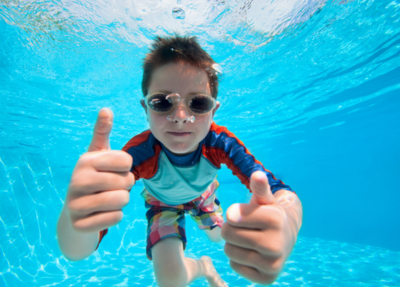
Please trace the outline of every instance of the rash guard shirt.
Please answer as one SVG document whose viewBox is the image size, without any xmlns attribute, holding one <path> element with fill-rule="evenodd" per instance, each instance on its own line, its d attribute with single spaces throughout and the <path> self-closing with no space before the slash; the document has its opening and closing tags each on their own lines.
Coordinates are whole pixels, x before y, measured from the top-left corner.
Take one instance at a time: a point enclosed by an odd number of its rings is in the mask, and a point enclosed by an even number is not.
<svg viewBox="0 0 400 287">
<path fill-rule="evenodd" d="M 213 122 L 207 135 L 200 143 L 196 151 L 184 156 L 175 156 L 162 145 L 149 130 L 133 137 L 122 149 L 131 155 L 133 159 L 131 171 L 134 175 L 136 180 L 142 179 L 145 187 L 150 193 L 159 200 L 169 205 L 177 205 L 191 201 L 200 196 L 216 178 L 217 172 L 224 163 L 240 180 L 250 191 L 250 179 L 252 172 L 261 171 L 266 174 L 273 193 L 281 189 L 292 191 L 290 187 L 279 180 L 257 160 L 253 156 L 239 139 L 225 127 L 217 125 Z M 107 229 L 100 232 L 100 242 L 103 236 L 107 233 Z"/>
<path fill-rule="evenodd" d="M 122 149 L 131 155 L 133 159 L 133 163 L 131 171 L 135 176 L 135 180 L 142 179 L 145 187 L 150 193 L 159 200 L 169 205 L 176 205 L 189 202 L 200 196 L 214 180 L 222 164 L 226 164 L 248 189 L 249 187 L 251 173 L 259 170 L 264 172 L 267 176 L 273 193 L 280 189 L 291 189 L 281 181 L 276 179 L 269 171 L 265 169 L 261 163 L 254 158 L 239 139 L 224 127 L 212 123 L 210 130 L 205 138 L 200 142 L 197 150 L 185 156 L 175 156 L 164 147 L 154 136 L 150 130 L 144 132 L 132 138 Z"/>
</svg>

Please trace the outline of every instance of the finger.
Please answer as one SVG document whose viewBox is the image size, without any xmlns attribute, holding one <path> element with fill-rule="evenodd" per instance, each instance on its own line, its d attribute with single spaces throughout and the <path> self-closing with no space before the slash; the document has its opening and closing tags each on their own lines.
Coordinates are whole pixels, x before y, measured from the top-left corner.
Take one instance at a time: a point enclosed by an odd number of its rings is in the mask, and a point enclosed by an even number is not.
<svg viewBox="0 0 400 287">
<path fill-rule="evenodd" d="M 221 236 L 227 243 L 238 246 L 243 248 L 255 250 L 263 255 L 268 256 L 282 256 L 283 249 L 282 248 L 282 238 L 277 235 L 278 233 L 271 232 L 266 240 L 266 235 L 261 232 L 257 230 L 240 228 L 232 226 L 225 222 L 222 227 L 221 232 Z M 263 241 L 261 239 L 264 237 Z"/>
<path fill-rule="evenodd" d="M 114 172 L 96 172 L 88 176 L 76 178 L 71 178 L 70 186 L 75 191 L 72 193 L 77 195 L 75 196 L 81 196 L 84 194 L 91 194 L 97 192 L 113 190 L 130 190 L 135 182 L 134 175 L 130 172 L 124 172 L 120 173 Z"/>
<path fill-rule="evenodd" d="M 285 215 L 283 208 L 278 205 L 265 205 L 259 206 L 247 204 L 232 204 L 228 209 L 226 213 L 227 222 L 232 226 L 245 228 L 262 230 L 271 229 L 279 230 L 282 229 L 284 223 Z"/>
<path fill-rule="evenodd" d="M 231 268 L 237 273 L 253 282 L 258 283 L 263 285 L 267 285 L 271 284 L 276 280 L 277 276 L 278 275 L 272 275 L 264 274 L 258 271 L 257 269 L 239 264 L 231 260 L 230 263 Z"/>
<path fill-rule="evenodd" d="M 113 226 L 117 224 L 122 220 L 123 214 L 121 210 L 115 210 L 117 211 L 112 211 L 97 213 L 87 217 L 77 220 L 73 224 L 73 228 L 81 232 L 86 232 L 88 233 L 97 232 Z"/>
<path fill-rule="evenodd" d="M 266 257 L 253 250 L 243 248 L 227 243 L 225 245 L 224 251 L 228 258 L 229 258 L 236 263 L 250 267 L 252 267 L 266 274 L 271 275 L 277 275 L 280 271 L 282 267 L 283 263 L 282 257 Z"/>
<path fill-rule="evenodd" d="M 111 110 L 107 108 L 104 108 L 99 111 L 97 119 L 94 128 L 92 139 L 88 151 L 95 151 L 110 150 L 109 135 L 111 131 L 113 122 L 113 114 Z"/>
<path fill-rule="evenodd" d="M 260 171 L 256 171 L 251 175 L 250 182 L 250 188 L 252 192 L 252 197 L 250 203 L 252 204 L 261 205 L 265 205 L 272 204 L 276 203 L 276 200 L 271 191 L 271 190 L 268 179 L 264 172 Z"/>
<path fill-rule="evenodd" d="M 79 218 L 98 212 L 112 211 L 116 210 L 120 210 L 128 204 L 130 199 L 130 193 L 126 190 L 114 190 L 112 191 L 107 191 L 95 194 L 85 196 L 70 200 L 68 204 L 68 208 L 73 216 Z"/>
<path fill-rule="evenodd" d="M 124 151 L 112 150 L 114 151 L 102 152 L 95 152 L 87 153 L 83 155 L 83 165 L 89 165 L 93 167 L 96 171 L 103 172 L 127 172 L 131 170 L 132 166 L 133 159 L 131 155 Z"/>
</svg>

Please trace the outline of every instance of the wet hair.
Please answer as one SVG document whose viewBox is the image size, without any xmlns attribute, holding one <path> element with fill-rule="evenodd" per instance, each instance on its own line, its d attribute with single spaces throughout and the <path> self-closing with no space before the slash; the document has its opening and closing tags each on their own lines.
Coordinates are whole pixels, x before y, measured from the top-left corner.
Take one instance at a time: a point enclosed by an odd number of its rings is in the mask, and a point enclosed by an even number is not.
<svg viewBox="0 0 400 287">
<path fill-rule="evenodd" d="M 218 91 L 218 78 L 217 73 L 213 66 L 216 63 L 206 51 L 201 48 L 197 41 L 196 37 L 183 36 L 175 35 L 176 36 L 162 37 L 157 36 L 152 44 L 149 52 L 144 59 L 143 70 L 142 88 L 143 96 L 148 95 L 148 88 L 150 84 L 152 75 L 157 68 L 166 64 L 173 63 L 183 62 L 205 70 L 207 74 L 210 86 L 211 96 L 216 99 Z"/>
</svg>

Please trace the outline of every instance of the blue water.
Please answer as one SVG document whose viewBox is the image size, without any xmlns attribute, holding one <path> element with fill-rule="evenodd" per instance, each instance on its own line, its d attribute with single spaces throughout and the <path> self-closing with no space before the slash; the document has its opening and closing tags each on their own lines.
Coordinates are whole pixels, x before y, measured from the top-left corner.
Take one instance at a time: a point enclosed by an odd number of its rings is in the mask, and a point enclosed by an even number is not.
<svg viewBox="0 0 400 287">
<path fill-rule="evenodd" d="M 63 257 L 57 245 L 55 228 L 64 200 L 70 176 L 78 158 L 87 150 L 97 112 L 104 106 L 111 107 L 115 116 L 110 146 L 119 150 L 130 138 L 148 127 L 139 104 L 142 60 L 154 35 L 190 32 L 223 68 L 218 98 L 221 104 L 214 121 L 232 130 L 265 166 L 297 192 L 303 204 L 304 218 L 297 244 L 275 286 L 400 286 L 400 190 L 398 182 L 400 169 L 400 1 L 319 1 L 315 0 L 257 1 L 144 1 L 29 1 L 0 1 L 0 202 L 0 286 L 156 286 L 151 265 L 145 255 L 145 226 L 144 207 L 139 195 L 142 185 L 139 180 L 131 192 L 131 202 L 125 207 L 123 220 L 110 230 L 95 253 L 82 262 L 70 262 Z M 231 286 L 258 286 L 238 276 L 230 269 L 221 244 L 210 244 L 191 221 L 187 220 L 188 245 L 185 255 L 193 257 L 210 255 L 222 277 Z M 218 178 L 221 184 L 217 194 L 225 211 L 234 202 L 248 202 L 250 194 L 227 169 L 222 169 Z M 185 12 L 175 19 L 172 10 L 178 7 Z M 206 282 L 198 280 L 190 286 L 206 286 Z"/>
</svg>

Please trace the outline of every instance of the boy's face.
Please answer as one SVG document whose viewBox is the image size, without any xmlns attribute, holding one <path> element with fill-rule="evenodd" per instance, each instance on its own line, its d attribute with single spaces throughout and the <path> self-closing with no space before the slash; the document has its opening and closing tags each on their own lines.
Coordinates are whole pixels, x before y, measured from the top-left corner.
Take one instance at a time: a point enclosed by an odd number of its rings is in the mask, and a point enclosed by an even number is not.
<svg viewBox="0 0 400 287">
<path fill-rule="evenodd" d="M 157 68 L 154 72 L 148 90 L 148 94 L 152 94 L 156 92 L 161 92 L 169 94 L 177 92 L 180 96 L 180 101 L 176 103 L 177 107 L 167 114 L 159 114 L 147 108 L 143 102 L 141 103 L 146 112 L 151 131 L 156 138 L 170 151 L 175 154 L 181 155 L 192 152 L 196 150 L 200 141 L 204 139 L 208 132 L 215 112 L 219 106 L 219 102 L 217 102 L 216 108 L 207 114 L 203 115 L 195 115 L 185 105 L 185 98 L 192 94 L 205 94 L 211 97 L 211 92 L 207 75 L 205 71 L 189 64 L 180 62 L 181 63 L 170 63 Z M 173 114 L 174 121 L 167 121 L 167 115 Z M 187 120 L 192 115 L 196 117 L 193 123 Z"/>
</svg>

